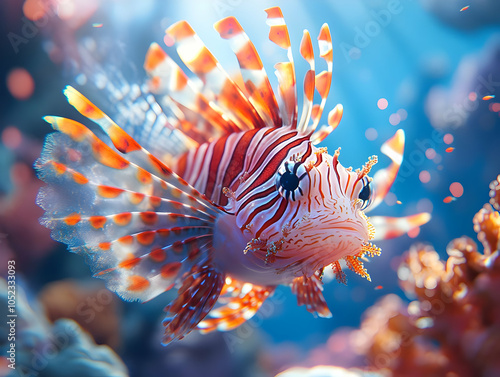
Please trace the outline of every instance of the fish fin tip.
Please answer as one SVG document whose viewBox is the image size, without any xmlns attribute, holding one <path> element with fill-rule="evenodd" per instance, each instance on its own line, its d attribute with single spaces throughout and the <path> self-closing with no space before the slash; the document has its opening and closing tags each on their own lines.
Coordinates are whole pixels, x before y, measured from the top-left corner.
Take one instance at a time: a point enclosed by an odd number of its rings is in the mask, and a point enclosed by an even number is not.
<svg viewBox="0 0 500 377">
<path fill-rule="evenodd" d="M 166 317 L 163 321 L 165 333 L 161 343 L 165 346 L 174 341 L 179 340 L 196 328 L 199 322 L 205 318 L 217 301 L 223 288 L 225 278 L 224 274 L 209 264 L 194 265 L 189 272 L 178 291 L 178 295 L 170 304 L 165 307 Z"/>
<path fill-rule="evenodd" d="M 315 274 L 309 277 L 303 276 L 295 278 L 292 283 L 292 291 L 297 297 L 298 306 L 305 305 L 307 310 L 308 311 L 323 318 L 331 318 L 332 314 L 324 298 L 322 291 L 323 290 L 322 283 L 318 276 Z"/>
</svg>

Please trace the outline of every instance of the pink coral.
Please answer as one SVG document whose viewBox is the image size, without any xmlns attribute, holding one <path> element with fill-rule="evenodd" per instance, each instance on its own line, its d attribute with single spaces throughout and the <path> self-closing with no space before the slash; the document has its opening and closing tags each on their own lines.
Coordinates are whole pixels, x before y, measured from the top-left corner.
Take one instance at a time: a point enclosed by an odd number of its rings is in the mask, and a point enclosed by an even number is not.
<svg viewBox="0 0 500 377">
<path fill-rule="evenodd" d="M 365 312 L 365 317 L 359 329 L 343 335 L 343 339 L 347 339 L 354 353 L 365 356 L 368 363 L 367 369 L 383 375 L 394 376 L 444 376 L 449 377 L 500 376 L 500 265 L 499 250 L 500 228 L 500 215 L 492 206 L 498 207 L 497 192 L 500 176 L 489 186 L 495 193 L 490 195 L 494 202 L 486 205 L 473 217 L 474 229 L 483 247 L 483 252 L 479 251 L 476 242 L 465 236 L 452 240 L 446 248 L 448 256 L 446 261 L 442 260 L 432 246 L 420 244 L 412 246 L 404 255 L 398 270 L 401 288 L 413 301 L 407 307 L 398 296 L 392 295 L 385 296 Z M 329 360 L 334 361 L 336 357 L 332 353 Z M 314 375 L 312 369 L 307 372 Z"/>
<path fill-rule="evenodd" d="M 54 322 L 59 319 L 64 318 L 68 318 L 77 322 L 82 328 L 90 333 L 95 340 L 97 344 L 107 344 L 112 348 L 117 349 L 120 343 L 120 323 L 118 312 L 119 300 L 101 285 L 94 284 L 90 286 L 83 287 L 79 283 L 68 280 L 64 280 L 51 283 L 44 287 L 39 296 L 39 299 L 45 310 L 46 315 L 49 321 Z"/>
<path fill-rule="evenodd" d="M 494 211 L 491 205 L 487 204 L 474 216 L 473 222 L 474 224 L 474 229 L 478 234 L 478 238 L 483 245 L 485 254 L 487 255 L 491 254 L 498 249 L 500 237 L 499 228 L 500 230 L 500 214 L 496 211 Z"/>
<path fill-rule="evenodd" d="M 496 179 L 491 182 L 489 186 L 490 190 L 489 197 L 490 195 L 490 203 L 496 210 L 500 210 L 500 175 L 498 175 Z"/>
<path fill-rule="evenodd" d="M 382 324 L 373 336 L 366 352 L 369 361 L 376 367 L 382 367 L 375 362 L 384 356 L 389 370 L 393 376 L 433 375 L 438 376 L 487 376 L 500 375 L 500 363 L 498 359 L 500 352 L 500 261 L 498 255 L 500 216 L 490 205 L 486 205 L 473 217 L 474 228 L 484 248 L 484 253 L 479 252 L 475 242 L 466 236 L 451 241 L 447 247 L 448 258 L 446 262 L 442 261 L 431 246 L 415 245 L 405 255 L 398 274 L 401 280 L 401 286 L 407 295 L 416 299 L 407 308 L 408 313 L 401 316 L 396 314 Z M 383 348 L 396 337 L 402 338 L 403 334 L 407 341 L 398 350 L 397 354 L 389 353 Z M 383 300 L 376 305 L 390 314 L 390 310 L 385 307 Z M 362 326 L 371 319 L 370 310 Z M 390 326 L 397 319 L 399 327 Z"/>
</svg>

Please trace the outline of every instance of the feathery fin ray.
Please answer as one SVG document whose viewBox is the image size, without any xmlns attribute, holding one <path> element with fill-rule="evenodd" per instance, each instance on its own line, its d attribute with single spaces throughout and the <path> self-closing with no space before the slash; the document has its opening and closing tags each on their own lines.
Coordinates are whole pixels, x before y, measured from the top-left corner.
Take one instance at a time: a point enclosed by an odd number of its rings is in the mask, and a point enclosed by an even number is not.
<svg viewBox="0 0 500 377">
<path fill-rule="evenodd" d="M 49 185 L 40 190 L 37 202 L 46 212 L 40 222 L 52 230 L 53 239 L 67 244 L 72 251 L 85 257 L 95 276 L 106 280 L 107 287 L 126 300 L 147 301 L 176 286 L 180 286 L 179 297 L 167 307 L 169 322 L 166 326 L 165 343 L 181 338 L 195 327 L 215 304 L 225 276 L 211 265 L 213 228 L 217 216 L 221 210 L 170 170 L 166 165 L 151 155 L 100 110 L 76 90 L 68 86 L 65 91 L 69 102 L 84 115 L 96 122 L 111 139 L 112 145 L 106 144 L 93 132 L 81 123 L 61 117 L 44 117 L 58 132 L 48 136 L 41 158 L 36 162 L 39 177 Z M 185 300 L 186 292 L 192 292 L 192 298 L 198 305 L 194 311 L 175 307 L 179 300 Z M 205 283 L 200 287 L 200 278 Z"/>
</svg>

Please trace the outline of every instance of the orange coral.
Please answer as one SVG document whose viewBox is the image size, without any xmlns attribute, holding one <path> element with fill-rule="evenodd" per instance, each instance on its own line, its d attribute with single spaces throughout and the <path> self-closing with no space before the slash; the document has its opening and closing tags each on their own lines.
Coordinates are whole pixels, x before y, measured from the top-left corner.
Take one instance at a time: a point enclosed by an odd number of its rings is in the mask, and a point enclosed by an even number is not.
<svg viewBox="0 0 500 377">
<path fill-rule="evenodd" d="M 474 228 L 484 249 L 483 253 L 479 252 L 476 243 L 466 236 L 451 241 L 447 247 L 448 258 L 445 263 L 431 246 L 415 245 L 405 255 L 398 272 L 401 286 L 407 295 L 416 299 L 408 305 L 406 314 L 402 308 L 389 308 L 386 303 L 387 297 L 383 299 L 367 312 L 368 316 L 362 324 L 362 329 L 375 318 L 373 312 L 382 311 L 387 319 L 379 319 L 376 326 L 371 326 L 376 330 L 363 351 L 372 366 L 379 370 L 386 370 L 393 376 L 487 376 L 500 375 L 500 295 L 500 260 L 498 254 L 500 223 L 500 215 L 488 204 L 473 217 Z M 396 345 L 388 350 L 388 344 Z"/>
<path fill-rule="evenodd" d="M 491 254 L 498 249 L 500 233 L 499 234 L 500 224 L 500 214 L 491 207 L 491 205 L 486 204 L 474 217 L 473 221 L 474 225 L 474 229 L 478 234 L 478 238 L 483 245 L 485 254 L 487 255 Z"/>
<path fill-rule="evenodd" d="M 97 344 L 106 344 L 115 349 L 120 345 L 120 323 L 118 313 L 118 300 L 108 290 L 101 286 L 94 285 L 83 287 L 75 281 L 66 280 L 51 283 L 44 287 L 39 296 L 39 299 L 45 310 L 48 319 L 53 322 L 61 318 L 69 318 L 75 320 L 84 329 L 90 333 L 95 340 Z"/>
<path fill-rule="evenodd" d="M 420 244 L 412 246 L 405 254 L 398 270 L 400 284 L 407 296 L 414 300 L 407 307 L 397 295 L 387 295 L 366 311 L 360 329 L 352 331 L 342 339 L 347 339 L 354 353 L 366 356 L 369 370 L 381 375 L 394 377 L 441 376 L 451 377 L 500 376 L 500 260 L 499 256 L 500 232 L 500 214 L 493 209 L 498 207 L 500 175 L 490 186 L 490 204 L 485 205 L 473 218 L 474 229 L 485 251 L 480 252 L 475 241 L 465 236 L 452 240 L 447 246 L 448 259 L 443 262 L 432 246 Z"/>
<path fill-rule="evenodd" d="M 500 211 L 500 175 L 498 175 L 496 179 L 491 182 L 489 186 L 490 190 L 489 197 L 490 195 L 490 203 L 495 209 Z"/>
</svg>

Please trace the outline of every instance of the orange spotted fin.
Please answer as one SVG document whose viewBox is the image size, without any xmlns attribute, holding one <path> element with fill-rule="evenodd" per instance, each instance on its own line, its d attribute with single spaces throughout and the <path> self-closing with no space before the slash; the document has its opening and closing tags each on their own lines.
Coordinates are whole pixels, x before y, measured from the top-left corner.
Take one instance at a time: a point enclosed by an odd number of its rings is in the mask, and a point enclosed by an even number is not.
<svg viewBox="0 0 500 377">
<path fill-rule="evenodd" d="M 83 114 L 97 122 L 109 136 L 112 143 L 106 142 L 83 124 L 67 118 L 49 116 L 44 118 L 57 132 L 48 135 L 41 156 L 35 164 L 39 178 L 47 184 L 38 194 L 37 203 L 46 211 L 40 222 L 50 229 L 54 239 L 68 245 L 71 251 L 84 256 L 95 276 L 104 279 L 108 288 L 127 301 L 147 301 L 174 287 L 182 286 L 187 291 L 198 291 L 199 306 L 195 316 L 184 310 L 168 309 L 173 317 L 164 339 L 179 339 L 196 326 L 217 300 L 224 278 L 223 274 L 210 265 L 214 224 L 222 209 L 211 202 L 172 171 L 168 166 L 148 152 L 102 112 L 76 90 L 67 88 L 66 93 L 70 102 Z M 211 286 L 191 286 L 189 276 L 206 273 Z M 181 290 L 176 302 L 186 300 Z"/>
<path fill-rule="evenodd" d="M 203 333 L 207 333 L 215 330 L 224 331 L 228 331 L 237 327 L 254 316 L 264 302 L 274 291 L 276 287 L 268 286 L 260 286 L 249 283 L 243 283 L 236 279 L 227 276 L 221 294 L 221 300 L 225 305 L 214 308 L 204 320 L 199 323 L 197 327 Z"/>
<path fill-rule="evenodd" d="M 163 321 L 165 332 L 162 342 L 165 346 L 175 340 L 180 340 L 198 325 L 201 320 L 207 315 L 216 303 L 224 284 L 224 275 L 209 265 L 194 265 L 184 280 L 182 285 L 178 292 L 178 296 L 165 309 L 166 317 Z"/>
</svg>

